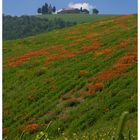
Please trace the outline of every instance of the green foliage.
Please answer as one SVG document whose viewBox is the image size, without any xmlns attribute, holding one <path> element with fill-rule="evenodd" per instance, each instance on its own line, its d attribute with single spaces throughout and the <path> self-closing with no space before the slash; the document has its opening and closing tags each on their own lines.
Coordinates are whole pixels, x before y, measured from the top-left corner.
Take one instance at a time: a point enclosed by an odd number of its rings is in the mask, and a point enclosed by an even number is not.
<svg viewBox="0 0 140 140">
<path fill-rule="evenodd" d="M 23 16 L 19 17 L 5 16 L 3 18 L 3 38 L 4 40 L 8 40 L 22 38 L 35 35 L 41 33 L 50 31 L 55 29 L 67 27 L 77 24 L 74 22 L 67 22 L 59 18 L 57 19 L 49 20 L 46 18 L 41 18 L 41 19 L 37 17 L 33 16 Z M 40 9 L 38 9 L 39 11 L 40 13 Z"/>
<path fill-rule="evenodd" d="M 123 131 L 126 120 L 126 116 L 128 115 L 128 112 L 123 112 L 120 118 L 120 121 L 118 127 L 116 138 L 116 140 L 124 140 Z"/>
<path fill-rule="evenodd" d="M 128 136 L 129 140 L 131 140 L 131 130 L 128 131 Z"/>
</svg>

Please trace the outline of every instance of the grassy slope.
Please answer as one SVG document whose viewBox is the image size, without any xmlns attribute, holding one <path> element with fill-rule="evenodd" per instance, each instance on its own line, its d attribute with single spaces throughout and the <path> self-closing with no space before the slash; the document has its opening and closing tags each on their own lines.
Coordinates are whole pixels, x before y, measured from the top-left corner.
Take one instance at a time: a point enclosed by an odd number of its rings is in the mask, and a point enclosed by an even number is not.
<svg viewBox="0 0 140 140">
<path fill-rule="evenodd" d="M 101 14 L 97 15 L 83 14 L 56 14 L 54 15 L 39 15 L 36 17 L 43 18 L 47 18 L 51 20 L 55 19 L 56 18 L 60 18 L 64 20 L 64 21 L 68 21 L 72 22 L 81 23 L 90 22 L 104 19 L 114 17 L 120 16 L 118 15 L 107 15 Z"/>
<path fill-rule="evenodd" d="M 82 24 L 73 27 L 42 34 L 41 35 L 19 40 L 11 41 L 5 41 L 3 49 L 3 129 L 4 135 L 7 135 L 9 140 L 15 140 L 17 135 L 19 137 L 24 130 L 26 137 L 22 139 L 29 139 L 34 138 L 35 134 L 30 132 L 34 132 L 44 130 L 49 122 L 53 121 L 49 129 L 49 134 L 55 136 L 58 134 L 58 128 L 59 128 L 70 136 L 71 133 L 76 132 L 95 132 L 92 130 L 107 131 L 115 127 L 118 122 L 121 113 L 126 110 L 130 112 L 126 126 L 127 131 L 129 127 L 136 135 L 137 103 L 137 21 L 137 15 L 129 15 L 116 18 L 108 19 L 91 23 Z"/>
</svg>

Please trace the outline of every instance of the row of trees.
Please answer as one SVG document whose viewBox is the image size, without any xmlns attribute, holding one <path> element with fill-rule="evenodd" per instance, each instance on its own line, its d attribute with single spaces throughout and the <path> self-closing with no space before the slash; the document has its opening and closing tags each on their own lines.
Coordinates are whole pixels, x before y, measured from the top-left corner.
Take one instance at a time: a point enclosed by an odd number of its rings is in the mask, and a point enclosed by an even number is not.
<svg viewBox="0 0 140 140">
<path fill-rule="evenodd" d="M 56 7 L 51 5 L 52 4 L 48 5 L 46 2 L 40 9 L 39 7 L 37 11 L 39 15 L 40 14 L 51 14 L 56 12 Z M 82 12 L 80 13 L 86 12 L 84 13 L 88 13 L 90 12 L 86 9 L 82 9 L 82 6 L 79 10 Z M 98 14 L 99 12 L 99 10 L 95 8 L 95 10 L 94 8 L 92 12 L 94 13 L 92 14 Z"/>
<path fill-rule="evenodd" d="M 52 4 L 48 5 L 46 2 L 40 9 L 39 7 L 37 11 L 39 15 L 40 14 L 51 14 L 56 12 L 56 7 L 51 5 Z"/>
<path fill-rule="evenodd" d="M 54 19 L 50 20 L 46 18 L 41 18 L 33 16 L 23 16 L 19 17 L 15 16 L 14 17 L 10 16 L 4 16 L 3 14 L 3 38 L 4 40 L 8 40 L 22 38 L 30 36 L 39 34 L 39 33 L 51 31 L 51 30 L 56 29 L 67 27 L 71 26 L 76 24 L 76 22 L 71 22 L 65 21 L 61 19 Z"/>
<path fill-rule="evenodd" d="M 92 10 L 92 13 L 97 15 L 98 13 L 99 15 L 99 10 L 95 8 Z M 89 13 L 90 12 L 86 9 L 83 9 L 81 6 L 80 11 L 83 12 Z"/>
</svg>

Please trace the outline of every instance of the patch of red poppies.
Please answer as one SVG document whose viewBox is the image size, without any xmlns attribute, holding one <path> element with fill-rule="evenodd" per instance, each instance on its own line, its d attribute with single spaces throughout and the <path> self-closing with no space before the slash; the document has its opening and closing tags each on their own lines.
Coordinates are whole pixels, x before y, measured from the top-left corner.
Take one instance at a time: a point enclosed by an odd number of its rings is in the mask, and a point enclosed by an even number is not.
<svg viewBox="0 0 140 140">
<path fill-rule="evenodd" d="M 116 21 L 120 21 L 118 22 L 124 21 L 130 18 L 131 15 L 126 15 L 128 16 L 122 16 L 116 19 Z"/>
<path fill-rule="evenodd" d="M 25 132 L 28 132 L 33 133 L 37 131 L 43 126 L 49 126 L 46 124 L 37 124 L 33 123 L 35 124 L 25 124 L 18 127 L 18 130 Z"/>
<path fill-rule="evenodd" d="M 89 51 L 98 49 L 100 46 L 99 44 L 94 44 L 90 46 L 86 46 L 80 49 L 81 52 L 89 52 Z"/>
<path fill-rule="evenodd" d="M 47 54 L 49 53 L 45 50 L 47 49 L 40 49 L 42 50 L 34 51 L 29 51 L 28 53 L 18 57 L 14 57 L 8 61 L 8 66 L 15 67 L 26 62 L 26 61 L 31 59 L 32 56 L 41 55 Z"/>
<path fill-rule="evenodd" d="M 137 51 L 137 37 L 134 37 L 134 38 L 128 38 L 121 41 L 120 42 L 119 44 L 121 48 L 122 47 L 122 48 L 128 48 L 129 47 L 130 48 L 131 47 L 131 49 L 133 49 L 134 51 Z M 134 44 L 133 46 L 129 46 L 129 41 L 131 44 Z M 135 46 L 134 46 L 135 45 Z"/>
<path fill-rule="evenodd" d="M 32 132 L 32 133 L 37 131 L 40 127 L 40 125 L 38 124 L 27 124 L 25 125 L 19 126 L 19 130 L 21 131 L 28 132 Z"/>
<path fill-rule="evenodd" d="M 47 65 L 52 64 L 52 62 L 63 58 L 71 58 L 75 56 L 75 54 L 67 50 L 61 49 L 61 54 L 52 54 L 47 57 L 45 64 L 45 66 L 49 66 Z"/>
<path fill-rule="evenodd" d="M 117 61 L 117 64 L 125 64 L 128 65 L 126 64 L 130 65 L 134 63 L 137 63 L 137 54 L 136 56 L 134 52 L 129 52 L 131 53 L 128 53 L 121 58 Z"/>
<path fill-rule="evenodd" d="M 3 130 L 2 130 L 4 135 L 8 133 L 9 129 L 7 128 L 3 128 Z"/>
<path fill-rule="evenodd" d="M 45 64 L 46 67 L 50 65 L 51 63 L 52 65 L 52 62 L 46 61 Z"/>
<path fill-rule="evenodd" d="M 90 78 L 88 81 L 90 83 L 86 84 L 86 89 L 87 87 L 88 91 L 83 91 L 79 93 L 81 94 L 85 94 L 90 93 L 88 94 L 95 93 L 99 90 L 102 90 L 104 86 L 103 82 L 114 79 L 115 78 L 117 78 L 127 73 L 124 71 L 132 65 L 136 63 L 137 63 L 137 54 L 136 56 L 135 52 L 130 52 L 128 53 L 122 57 L 110 68 L 100 73 L 95 77 Z M 95 84 L 92 83 L 94 82 Z"/>
<path fill-rule="evenodd" d="M 88 95 L 90 93 L 87 91 L 80 91 L 80 95 Z"/>
<path fill-rule="evenodd" d="M 50 51 L 55 50 L 59 50 L 57 51 L 63 52 L 63 49 L 64 45 L 60 44 L 61 45 L 51 46 L 47 48 L 45 48 L 35 51 L 30 51 L 27 53 L 23 55 L 22 56 L 9 58 L 8 62 L 8 66 L 12 67 L 16 67 L 16 66 L 26 63 L 29 59 L 30 61 L 31 57 L 35 56 L 46 55 L 50 54 Z M 69 54 L 67 53 L 67 55 L 71 55 Z M 58 56 L 53 56 L 56 57 Z"/>
<path fill-rule="evenodd" d="M 86 84 L 86 86 L 87 90 L 85 91 L 81 91 L 80 94 L 83 95 L 90 94 L 94 94 L 98 91 L 100 91 L 104 88 L 104 84 L 100 82 L 94 84 L 92 83 L 90 83 Z"/>
<path fill-rule="evenodd" d="M 70 58 L 75 56 L 76 55 L 72 53 L 67 51 L 68 52 L 66 52 L 62 54 L 53 54 L 48 56 L 47 60 L 57 60 L 63 58 Z"/>
<path fill-rule="evenodd" d="M 121 76 L 123 73 L 124 75 L 124 70 L 125 70 L 130 66 L 135 63 L 137 63 L 137 56 L 135 55 L 130 55 L 129 53 L 125 55 L 118 60 L 115 64 L 116 65 L 113 65 L 110 69 L 103 71 L 105 72 L 100 73 L 96 80 L 100 81 L 104 81 L 113 79 L 113 78 Z"/>
<path fill-rule="evenodd" d="M 102 83 L 94 83 L 96 84 L 89 83 L 88 85 L 87 83 L 88 92 L 91 94 L 93 94 L 97 92 L 98 91 L 102 90 L 104 86 L 104 84 Z"/>
<path fill-rule="evenodd" d="M 73 41 L 75 43 L 81 43 L 81 42 L 86 40 L 86 38 L 80 38 Z"/>
<path fill-rule="evenodd" d="M 98 35 L 96 34 L 91 34 L 85 37 L 87 39 L 92 39 L 96 36 Z"/>
<path fill-rule="evenodd" d="M 107 48 L 109 49 L 105 49 L 100 52 L 100 54 L 104 54 L 107 55 L 111 54 L 114 49 L 115 48 Z"/>
</svg>

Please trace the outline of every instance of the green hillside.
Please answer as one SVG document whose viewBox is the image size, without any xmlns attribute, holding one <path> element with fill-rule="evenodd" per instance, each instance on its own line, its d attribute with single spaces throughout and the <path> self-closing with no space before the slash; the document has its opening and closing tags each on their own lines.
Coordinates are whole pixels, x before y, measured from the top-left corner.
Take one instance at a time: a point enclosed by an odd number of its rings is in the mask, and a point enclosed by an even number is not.
<svg viewBox="0 0 140 140">
<path fill-rule="evenodd" d="M 39 131 L 46 131 L 52 140 L 63 140 L 67 137 L 70 140 L 90 140 L 109 140 L 115 135 L 120 115 L 125 111 L 129 111 L 124 130 L 125 139 L 128 140 L 128 130 L 130 130 L 133 139 L 137 139 L 137 15 L 127 15 L 90 23 L 86 23 L 67 28 L 46 33 L 28 38 L 10 41 L 5 41 L 3 47 L 3 134 L 6 140 L 34 140 Z"/>
<path fill-rule="evenodd" d="M 42 18 L 46 18 L 50 20 L 59 19 L 59 18 L 65 21 L 65 22 L 69 22 L 67 21 L 71 22 L 82 23 L 91 22 L 104 19 L 109 18 L 120 16 L 118 15 L 101 14 L 97 15 L 83 14 L 56 14 L 52 15 L 48 14 L 46 15 L 39 15 L 36 17 Z"/>
</svg>

